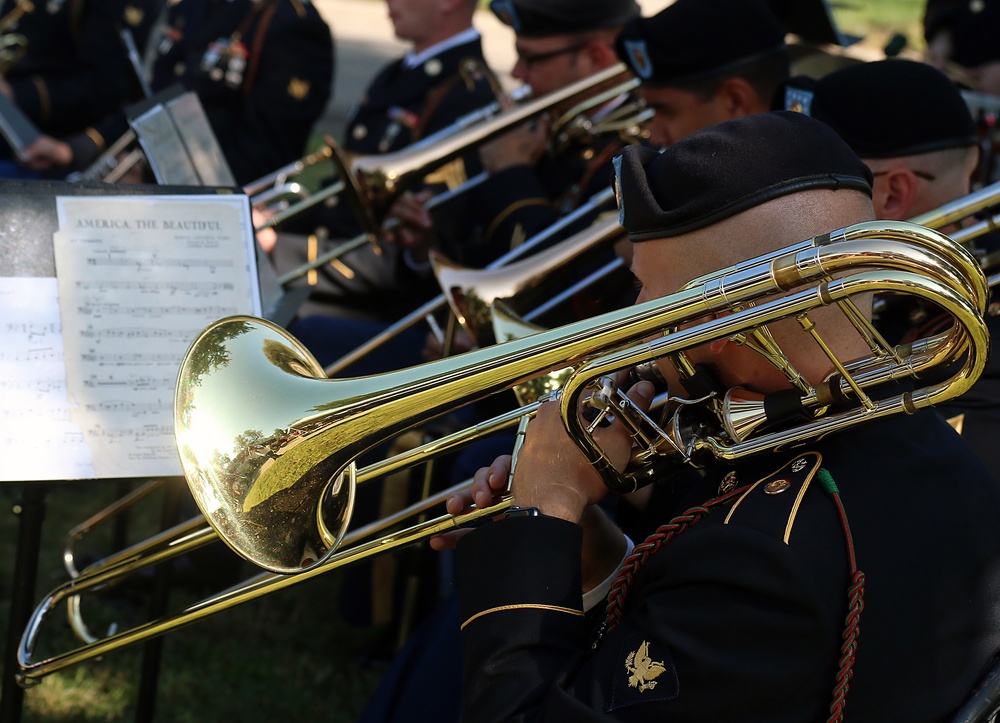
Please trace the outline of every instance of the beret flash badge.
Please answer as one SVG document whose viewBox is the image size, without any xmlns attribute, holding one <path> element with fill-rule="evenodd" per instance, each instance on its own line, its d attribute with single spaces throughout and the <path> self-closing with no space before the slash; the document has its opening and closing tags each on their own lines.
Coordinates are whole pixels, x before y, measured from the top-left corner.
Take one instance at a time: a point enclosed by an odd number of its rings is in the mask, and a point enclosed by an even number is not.
<svg viewBox="0 0 1000 723">
<path fill-rule="evenodd" d="M 624 40 L 624 47 L 627 53 L 634 71 L 644 80 L 648 80 L 653 75 L 653 67 L 645 41 L 641 40 Z"/>
<path fill-rule="evenodd" d="M 289 82 L 287 89 L 289 95 L 296 100 L 302 101 L 309 95 L 310 89 L 310 82 L 307 80 L 293 77 Z"/>
<path fill-rule="evenodd" d="M 785 109 L 791 111 L 802 113 L 806 115 L 811 115 L 811 106 L 814 96 L 813 92 L 805 89 L 792 87 L 787 87 L 785 91 Z"/>
<path fill-rule="evenodd" d="M 521 28 L 521 23 L 512 0 L 495 0 L 491 4 L 491 8 L 501 22 L 513 28 L 516 33 L 520 32 Z"/>
</svg>

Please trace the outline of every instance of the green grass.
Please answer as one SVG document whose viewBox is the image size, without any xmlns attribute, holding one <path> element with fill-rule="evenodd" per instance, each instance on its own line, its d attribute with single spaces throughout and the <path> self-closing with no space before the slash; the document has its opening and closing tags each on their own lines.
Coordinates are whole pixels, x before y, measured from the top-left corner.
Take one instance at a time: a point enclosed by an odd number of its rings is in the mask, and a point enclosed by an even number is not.
<svg viewBox="0 0 1000 723">
<path fill-rule="evenodd" d="M 383 632 L 380 628 L 354 629 L 336 613 L 342 575 L 334 571 L 226 611 L 164 635 L 155 720 L 179 723 L 323 720 L 344 723 L 356 720 L 380 678 L 381 667 L 358 663 Z M 134 721 L 143 651 L 140 643 L 50 675 L 24 693 L 23 723 L 76 723 Z M 37 593 L 33 604 L 67 578 L 59 557 L 67 531 L 115 498 L 113 483 L 56 487 L 48 495 Z M 85 618 L 94 631 L 113 621 L 124 627 L 144 622 L 147 596 L 135 593 L 128 596 L 89 595 L 85 604 Z M 0 487 L 0 591 L 0 618 L 6 631 L 10 612 L 10 588 L 18 525 L 10 510 L 17 491 L 16 486 Z M 66 621 L 64 605 L 47 618 L 34 660 L 62 654 L 77 645 Z M 142 539 L 157 529 L 158 504 L 162 497 L 158 492 L 129 515 L 130 541 Z M 110 547 L 111 529 L 100 528 L 81 542 L 76 554 Z M 173 611 L 201 599 L 207 594 L 177 586 L 170 592 Z M 239 580 L 258 572 L 250 564 L 243 563 Z"/>
<path fill-rule="evenodd" d="M 925 0 L 846 0 L 842 1 L 832 0 L 831 4 L 834 16 L 839 28 L 846 34 L 862 37 L 861 45 L 880 51 L 895 34 L 901 34 L 907 38 L 906 51 L 912 53 L 921 53 L 925 46 L 922 31 L 922 22 Z"/>
</svg>

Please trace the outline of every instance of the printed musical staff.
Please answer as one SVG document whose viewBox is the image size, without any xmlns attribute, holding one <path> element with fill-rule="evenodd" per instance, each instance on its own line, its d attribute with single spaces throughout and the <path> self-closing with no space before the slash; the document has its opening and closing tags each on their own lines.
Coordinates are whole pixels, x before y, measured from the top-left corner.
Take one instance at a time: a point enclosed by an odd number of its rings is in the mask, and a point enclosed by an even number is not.
<svg viewBox="0 0 1000 723">
<path fill-rule="evenodd" d="M 191 341 L 211 322 L 236 313 L 261 314 L 248 200 L 243 196 L 154 196 L 67 197 L 56 199 L 59 229 L 53 236 L 57 279 L 0 279 L 0 399 L 0 438 L 32 463 L 1 468 L 0 481 L 161 476 L 181 473 L 173 437 L 173 398 L 177 369 Z M 48 303 L 38 303 L 47 292 Z"/>
</svg>

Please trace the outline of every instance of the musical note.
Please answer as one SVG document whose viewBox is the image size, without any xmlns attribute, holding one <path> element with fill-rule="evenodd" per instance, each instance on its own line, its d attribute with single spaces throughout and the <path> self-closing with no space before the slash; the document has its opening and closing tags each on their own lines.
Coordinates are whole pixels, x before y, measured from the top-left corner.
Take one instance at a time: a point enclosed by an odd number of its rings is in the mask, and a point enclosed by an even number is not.
<svg viewBox="0 0 1000 723">
<path fill-rule="evenodd" d="M 80 402 L 73 414 L 86 432 L 86 442 L 95 452 L 95 470 L 128 468 L 136 476 L 159 464 L 158 474 L 176 473 L 177 460 L 173 437 L 173 393 L 177 367 L 190 342 L 213 320 L 236 313 L 259 313 L 253 261 L 252 233 L 249 226 L 246 199 L 196 196 L 162 196 L 157 198 L 59 198 L 60 230 L 54 235 L 63 326 L 76 332 L 64 334 L 70 394 Z"/>
</svg>

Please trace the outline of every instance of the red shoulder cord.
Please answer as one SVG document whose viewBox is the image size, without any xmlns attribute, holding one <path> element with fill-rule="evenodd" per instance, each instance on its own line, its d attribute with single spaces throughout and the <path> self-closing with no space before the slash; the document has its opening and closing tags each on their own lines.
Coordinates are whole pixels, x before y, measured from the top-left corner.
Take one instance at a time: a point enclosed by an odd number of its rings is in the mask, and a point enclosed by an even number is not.
<svg viewBox="0 0 1000 723">
<path fill-rule="evenodd" d="M 826 492 L 830 495 L 838 512 L 846 544 L 850 576 L 850 583 L 847 590 L 849 604 L 835 685 L 827 723 L 839 723 L 843 721 L 845 703 L 856 655 L 860 615 L 864 606 L 863 600 L 865 576 L 857 567 L 852 536 L 846 514 L 839 496 L 839 491 L 829 472 L 821 468 L 817 474 L 817 478 Z M 692 507 L 659 528 L 644 541 L 636 546 L 624 562 L 610 589 L 605 621 L 599 633 L 598 640 L 616 627 L 623 614 L 626 594 L 639 570 L 651 556 L 676 536 L 714 510 L 730 503 L 749 489 L 749 484 L 711 500 L 700 506 Z"/>
</svg>

